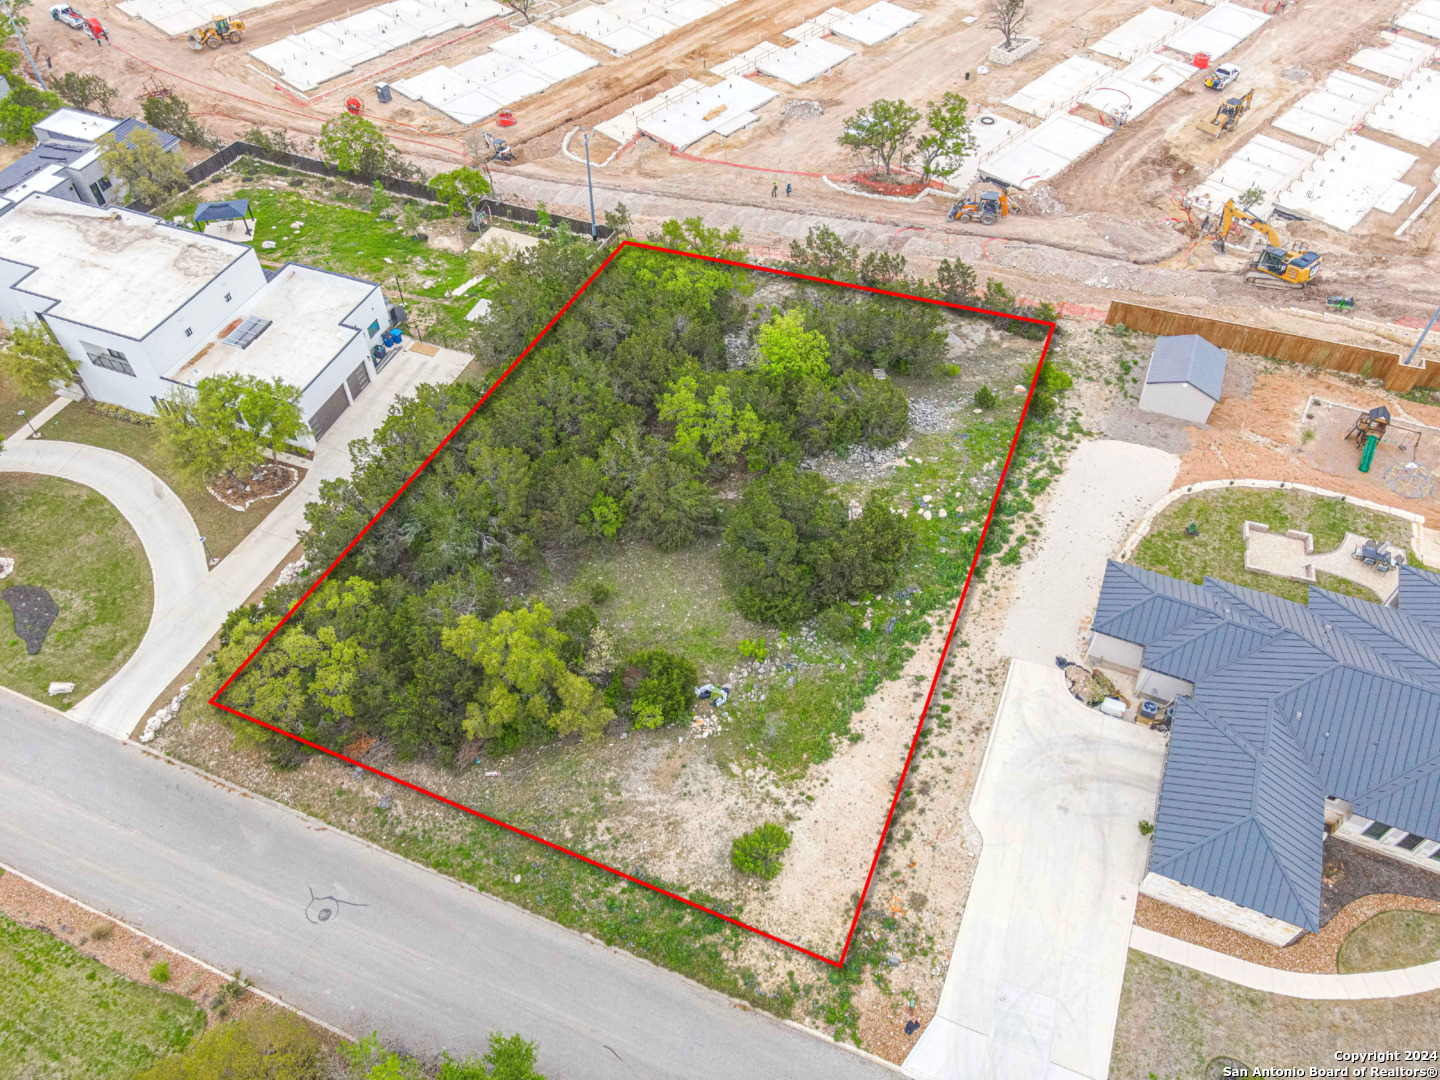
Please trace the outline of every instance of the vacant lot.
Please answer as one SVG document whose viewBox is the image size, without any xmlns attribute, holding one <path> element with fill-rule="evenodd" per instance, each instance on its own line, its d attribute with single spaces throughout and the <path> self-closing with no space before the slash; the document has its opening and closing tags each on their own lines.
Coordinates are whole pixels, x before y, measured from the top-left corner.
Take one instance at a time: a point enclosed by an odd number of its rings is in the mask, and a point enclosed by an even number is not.
<svg viewBox="0 0 1440 1080">
<path fill-rule="evenodd" d="M 0 914 L 0 1080 L 127 1080 L 165 1055 L 184 1049 L 205 1026 L 205 1009 L 179 995 L 131 982 L 43 931 L 30 929 Z"/>
<path fill-rule="evenodd" d="M 1304 603 L 1309 591 L 1306 583 L 1247 571 L 1244 566 L 1243 521 L 1261 522 L 1276 531 L 1297 530 L 1313 533 L 1316 554 L 1335 550 L 1348 530 L 1408 547 L 1411 529 L 1409 522 L 1334 499 L 1281 490 L 1228 489 L 1200 493 L 1178 501 L 1157 518 L 1149 535 L 1139 545 L 1133 560 L 1138 566 L 1197 583 L 1206 575 Z M 1374 600 L 1376 594 L 1360 585 L 1322 572 L 1318 575 L 1320 587 L 1348 595 Z M 1195 536 L 1187 532 L 1192 523 L 1198 528 Z"/>
<path fill-rule="evenodd" d="M 1252 1068 L 1336 1068 L 1335 1050 L 1371 1050 L 1434 1049 L 1440 1039 L 1440 991 L 1395 999 L 1337 1002 L 1299 1000 L 1247 989 L 1131 950 L 1119 1012 L 1110 1073 L 1111 1080 L 1209 1080 L 1208 1065 L 1221 1056 Z"/>
<path fill-rule="evenodd" d="M 15 559 L 15 571 L 0 583 L 0 590 L 17 584 L 47 588 L 60 610 L 39 653 L 31 656 L 14 630 L 9 606 L 0 605 L 0 684 L 40 700 L 49 700 L 46 689 L 51 681 L 75 682 L 75 692 L 51 703 L 74 703 L 99 686 L 124 664 L 146 632 L 153 603 L 153 586 L 148 562 L 136 534 L 108 501 L 91 489 L 59 479 L 6 472 L 0 475 L 0 520 L 5 521 L 0 554 Z"/>
</svg>

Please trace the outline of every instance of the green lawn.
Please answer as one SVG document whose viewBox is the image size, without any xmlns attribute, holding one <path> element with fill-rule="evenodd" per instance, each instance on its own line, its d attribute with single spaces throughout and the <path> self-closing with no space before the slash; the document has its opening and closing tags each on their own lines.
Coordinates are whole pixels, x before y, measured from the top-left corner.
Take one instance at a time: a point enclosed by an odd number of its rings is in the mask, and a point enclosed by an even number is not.
<svg viewBox="0 0 1440 1080">
<path fill-rule="evenodd" d="M 327 189 L 318 178 L 305 177 L 305 187 L 293 190 L 243 186 L 223 197 L 248 199 L 257 223 L 254 242 L 264 263 L 273 267 L 292 261 L 381 283 L 391 301 L 404 303 L 413 320 L 424 329 L 425 338 L 459 346 L 470 334 L 470 325 L 462 318 L 486 292 L 483 284 L 455 301 L 448 297 L 449 291 L 473 276 L 468 255 L 441 250 L 404 234 L 395 221 L 386 221 L 357 206 L 338 205 L 334 195 L 357 190 L 344 182 Z M 167 215 L 193 215 L 195 199 L 164 208 Z M 258 245 L 270 240 L 276 247 L 266 250 Z M 304 222 L 300 229 L 291 228 L 295 222 Z M 208 199 L 222 197 L 210 192 Z"/>
<path fill-rule="evenodd" d="M 1375 915 L 1349 933 L 1342 946 L 1338 958 L 1338 968 L 1343 973 L 1369 972 L 1398 969 L 1440 960 L 1440 915 L 1410 911 L 1389 911 Z"/>
<path fill-rule="evenodd" d="M 152 576 L 137 535 L 108 501 L 91 489 L 58 478 L 0 472 L 0 553 L 16 559 L 15 572 L 0 582 L 0 589 L 15 585 L 36 585 L 48 589 L 61 609 L 40 652 L 32 657 L 14 631 L 10 608 L 0 603 L 0 684 L 39 700 L 46 700 L 50 681 L 74 681 L 77 690 L 63 702 L 77 701 L 108 679 L 134 651 L 148 626 L 153 604 Z"/>
<path fill-rule="evenodd" d="M 1337 549 L 1348 530 L 1408 547 L 1411 529 L 1407 522 L 1336 499 L 1290 491 L 1234 488 L 1203 492 L 1178 501 L 1157 519 L 1150 533 L 1140 544 L 1132 562 L 1137 566 L 1198 583 L 1207 575 L 1304 603 L 1309 589 L 1304 582 L 1249 572 L 1244 567 L 1244 543 L 1240 531 L 1245 520 L 1257 521 L 1280 531 L 1294 529 L 1312 533 L 1317 554 Z M 1322 572 L 1317 583 L 1323 588 L 1370 600 L 1378 599 L 1370 589 Z M 1198 535 L 1191 537 L 1185 531 L 1192 522 L 1198 525 Z"/>
<path fill-rule="evenodd" d="M 41 930 L 29 929 L 0 915 L 0 1080 L 127 1080 L 157 1060 L 186 1047 L 205 1026 L 205 1010 L 181 996 L 150 987 L 135 984 Z"/>
<path fill-rule="evenodd" d="M 24 393 L 8 379 L 4 375 L 0 375 L 0 440 L 18 432 L 27 422 L 18 415 L 18 411 L 23 409 L 28 417 L 32 417 L 53 400 L 54 394 L 48 392 L 36 395 Z"/>
<path fill-rule="evenodd" d="M 49 439 L 77 442 L 109 449 L 133 458 L 163 480 L 185 504 L 214 557 L 223 558 L 283 500 L 284 496 L 260 501 L 241 513 L 221 504 L 201 483 L 179 472 L 163 452 L 153 428 L 107 416 L 86 403 L 75 403 L 60 412 L 42 430 L 42 436 Z"/>
</svg>

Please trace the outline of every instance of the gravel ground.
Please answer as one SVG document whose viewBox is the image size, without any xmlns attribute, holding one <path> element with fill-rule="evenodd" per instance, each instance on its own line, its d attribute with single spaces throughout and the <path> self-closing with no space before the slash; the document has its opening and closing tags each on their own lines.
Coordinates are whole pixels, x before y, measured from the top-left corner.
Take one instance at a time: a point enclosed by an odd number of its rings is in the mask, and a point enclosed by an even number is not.
<svg viewBox="0 0 1440 1080">
<path fill-rule="evenodd" d="M 1353 900 L 1379 893 L 1388 893 L 1440 902 L 1440 874 L 1416 867 L 1382 855 L 1375 854 L 1355 844 L 1331 837 L 1325 841 L 1321 918 L 1322 927 Z"/>
</svg>

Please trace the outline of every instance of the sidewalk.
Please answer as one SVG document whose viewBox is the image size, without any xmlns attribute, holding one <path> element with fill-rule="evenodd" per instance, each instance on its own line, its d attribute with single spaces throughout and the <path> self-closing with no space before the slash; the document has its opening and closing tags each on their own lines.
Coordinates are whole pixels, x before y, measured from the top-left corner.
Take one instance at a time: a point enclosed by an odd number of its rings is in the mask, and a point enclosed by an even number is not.
<svg viewBox="0 0 1440 1080">
<path fill-rule="evenodd" d="M 137 650 L 115 676 L 72 708 L 67 715 L 116 738 L 126 738 L 155 699 L 193 661 L 198 650 L 219 630 L 229 612 L 245 602 L 294 547 L 306 525 L 303 511 L 325 481 L 351 475 L 350 441 L 367 437 L 384 421 L 397 398 L 412 394 L 417 384 L 452 382 L 471 359 L 466 353 L 443 349 L 432 357 L 406 351 L 389 364 L 354 404 L 342 414 L 320 442 L 303 481 L 220 563 L 207 574 L 198 531 L 182 501 L 158 478 L 125 456 L 79 444 L 29 439 L 5 446 L 0 469 L 48 473 L 92 487 L 113 502 L 138 533 L 155 577 L 156 600 L 151 622 Z"/>
<path fill-rule="evenodd" d="M 1309 1000 L 1357 1000 L 1401 997 L 1440 989 L 1440 961 L 1403 969 L 1355 974 L 1321 974 L 1287 971 L 1253 963 L 1144 928 L 1136 925 L 1133 930 L 1130 944 L 1133 949 L 1255 990 Z"/>
<path fill-rule="evenodd" d="M 1013 660 L 970 812 L 985 842 L 936 1014 L 905 1063 L 902 1072 L 916 1080 L 1106 1080 L 1137 895 L 1149 849 L 1137 822 L 1154 816 L 1164 759 L 1164 738 L 1142 727 L 1105 717 L 1072 699 L 1057 668 L 1018 660 Z"/>
</svg>

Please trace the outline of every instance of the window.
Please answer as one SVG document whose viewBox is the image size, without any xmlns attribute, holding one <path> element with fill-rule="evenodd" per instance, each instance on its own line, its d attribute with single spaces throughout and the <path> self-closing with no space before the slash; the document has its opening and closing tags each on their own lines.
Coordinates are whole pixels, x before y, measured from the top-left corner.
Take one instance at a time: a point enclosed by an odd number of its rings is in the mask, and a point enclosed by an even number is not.
<svg viewBox="0 0 1440 1080">
<path fill-rule="evenodd" d="M 231 302 L 232 297 L 231 293 L 227 292 L 224 296 L 225 302 Z"/>
<path fill-rule="evenodd" d="M 104 348 L 82 343 L 90 362 L 95 366 L 128 376 L 135 377 L 135 371 L 123 353 L 111 348 Z"/>
<path fill-rule="evenodd" d="M 1376 821 L 1363 831 L 1362 835 L 1368 838 L 1379 840 L 1383 838 L 1390 830 L 1392 826 Z"/>
<path fill-rule="evenodd" d="M 223 344 L 245 349 L 251 344 L 272 324 L 272 320 L 251 316 L 243 319 L 240 325 L 221 340 Z"/>
<path fill-rule="evenodd" d="M 1401 850 L 1412 851 L 1424 842 L 1424 837 L 1418 834 L 1410 833 L 1398 842 L 1395 846 Z"/>
<path fill-rule="evenodd" d="M 378 321 L 372 321 L 368 328 L 369 336 L 373 337 L 380 332 L 380 325 Z"/>
<path fill-rule="evenodd" d="M 185 330 L 185 335 L 187 338 L 193 336 L 193 329 L 188 327 Z"/>
</svg>

